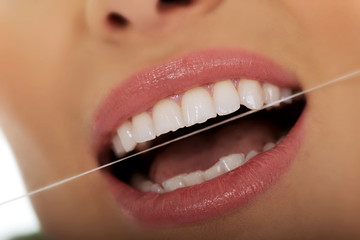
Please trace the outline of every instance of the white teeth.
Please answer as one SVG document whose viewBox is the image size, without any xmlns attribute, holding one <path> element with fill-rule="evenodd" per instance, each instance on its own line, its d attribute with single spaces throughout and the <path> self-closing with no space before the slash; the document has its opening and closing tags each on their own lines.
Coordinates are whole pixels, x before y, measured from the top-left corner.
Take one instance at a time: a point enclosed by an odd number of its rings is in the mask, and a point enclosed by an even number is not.
<svg viewBox="0 0 360 240">
<path fill-rule="evenodd" d="M 177 176 L 176 176 L 167 180 L 162 183 L 163 189 L 167 192 L 175 190 L 179 188 L 185 187 L 185 185 L 184 183 L 181 175 Z"/>
<path fill-rule="evenodd" d="M 264 102 L 265 104 L 269 104 L 274 102 L 280 100 L 280 88 L 274 85 L 268 83 L 264 83 L 263 85 L 264 97 Z M 277 104 L 274 106 L 278 106 L 280 104 Z"/>
<path fill-rule="evenodd" d="M 137 189 L 143 192 L 148 192 L 163 193 L 164 191 L 159 184 L 153 182 L 145 178 L 143 175 L 139 174 L 135 174 L 130 181 L 131 185 Z"/>
<path fill-rule="evenodd" d="M 166 133 L 170 131 L 175 131 L 180 128 L 184 127 L 184 122 L 181 110 L 179 105 L 173 101 L 169 100 L 162 100 L 156 104 L 155 105 L 152 112 L 153 119 L 155 131 L 157 136 Z"/>
<path fill-rule="evenodd" d="M 259 154 L 259 152 L 254 150 L 251 150 L 246 156 L 245 160 L 246 162 L 250 160 L 252 158 Z"/>
<path fill-rule="evenodd" d="M 132 130 L 132 126 L 130 122 L 127 121 L 121 125 L 118 129 L 117 132 L 123 147 L 126 152 L 130 152 L 131 151 L 135 148 L 136 144 L 135 140 L 133 138 Z"/>
<path fill-rule="evenodd" d="M 221 163 L 219 162 L 218 162 L 210 168 L 204 171 L 204 174 L 205 180 L 209 180 L 219 176 L 223 174 L 224 172 L 225 174 L 225 170 L 222 167 Z"/>
<path fill-rule="evenodd" d="M 152 192 L 159 193 L 164 193 L 164 189 L 158 184 L 155 184 L 153 183 L 150 188 L 151 193 Z"/>
<path fill-rule="evenodd" d="M 222 165 L 223 169 L 227 170 L 225 171 L 230 171 L 240 166 L 245 163 L 245 158 L 244 154 L 232 154 L 225 157 L 220 158 L 220 161 Z"/>
<path fill-rule="evenodd" d="M 264 152 L 269 150 L 276 146 L 276 144 L 272 142 L 269 142 L 265 144 L 263 148 L 263 150 Z"/>
<path fill-rule="evenodd" d="M 236 111 L 240 108 L 240 99 L 233 82 L 230 79 L 226 81 L 217 82 L 214 86 L 213 91 L 213 98 L 217 114 L 220 115 L 226 115 L 232 113 Z"/>
<path fill-rule="evenodd" d="M 149 180 L 145 180 L 143 181 L 137 185 L 134 185 L 136 188 L 143 192 L 150 192 L 159 193 L 164 193 L 164 189 L 158 184 L 156 184 Z"/>
<path fill-rule="evenodd" d="M 116 155 L 120 156 L 135 149 L 139 150 L 146 149 L 154 138 L 171 131 L 175 131 L 180 128 L 204 122 L 219 115 L 224 115 L 232 113 L 238 110 L 241 104 L 250 109 L 261 109 L 265 104 L 269 104 L 291 95 L 292 91 L 289 89 L 280 89 L 279 87 L 266 83 L 261 86 L 260 82 L 253 80 L 243 79 L 238 81 L 238 88 L 236 89 L 233 81 L 227 80 L 215 83 L 213 89 L 213 96 L 211 96 L 210 91 L 203 87 L 196 87 L 184 93 L 181 99 L 181 106 L 175 101 L 168 99 L 164 99 L 156 103 L 151 110 L 151 115 L 147 112 L 142 113 L 125 122 L 118 128 L 117 133 L 112 140 L 113 149 Z M 200 170 L 185 174 L 181 174 L 166 180 L 162 184 L 155 183 L 143 177 L 137 177 L 131 184 L 138 189 L 144 192 L 148 192 L 161 193 L 173 191 L 177 189 L 202 183 L 208 180 L 213 179 L 225 173 L 233 170 L 241 166 L 260 153 L 252 149 L 246 156 L 242 153 L 231 154 L 220 158 L 218 162 L 208 169 L 204 171 Z M 269 150 L 276 145 L 272 142 L 268 142 L 263 147 L 264 152 Z"/>
<path fill-rule="evenodd" d="M 208 169 L 204 171 L 198 170 L 190 173 L 178 175 L 164 181 L 162 184 L 154 183 L 141 175 L 137 175 L 132 179 L 131 184 L 138 189 L 144 192 L 150 192 L 161 193 L 170 192 L 180 188 L 196 185 L 215 178 L 223 174 L 231 171 L 243 165 L 248 161 L 255 156 L 259 154 L 259 152 L 254 150 L 250 150 L 246 156 L 242 153 L 237 153 L 228 155 L 220 158 L 213 166 Z M 263 148 L 263 152 L 267 151 L 276 146 L 276 144 L 272 142 L 267 142 Z"/>
<path fill-rule="evenodd" d="M 144 112 L 132 118 L 134 140 L 138 143 L 146 142 L 155 138 L 155 131 L 154 131 L 152 119 L 148 113 Z"/>
<path fill-rule="evenodd" d="M 114 151 L 117 156 L 120 156 L 125 153 L 125 151 L 122 144 L 120 139 L 118 135 L 116 134 L 113 138 L 112 142 L 113 148 Z"/>
<path fill-rule="evenodd" d="M 241 104 L 250 109 L 261 109 L 265 105 L 292 95 L 292 90 L 287 88 L 280 88 L 269 83 L 265 83 L 261 86 L 260 82 L 253 80 L 243 79 L 238 81 L 238 85 L 237 90 L 232 80 L 226 80 L 215 83 L 213 87 L 212 97 L 208 88 L 204 87 L 196 87 L 184 93 L 181 98 L 181 104 L 169 99 L 164 99 L 157 102 L 149 112 L 144 112 L 136 116 L 132 117 L 131 121 L 127 121 L 120 126 L 117 131 L 117 136 L 113 136 L 112 143 L 114 152 L 119 157 L 130 151 L 137 150 L 143 150 L 145 145 L 139 146 L 144 143 L 147 143 L 156 137 L 171 131 L 175 131 L 186 126 L 191 126 L 195 124 L 204 122 L 219 115 L 226 115 L 234 112 L 239 109 Z M 292 102 L 289 99 L 287 103 Z"/>
<path fill-rule="evenodd" d="M 191 173 L 183 175 L 183 180 L 186 186 L 190 186 L 194 185 L 199 184 L 205 181 L 205 177 L 204 176 L 203 171 L 196 171 Z"/>
<path fill-rule="evenodd" d="M 238 87 L 238 91 L 240 98 L 240 102 L 248 108 L 251 109 L 259 109 L 264 106 L 263 92 L 262 88 L 259 82 L 254 80 L 251 80 L 243 79 L 239 81 Z"/>
<path fill-rule="evenodd" d="M 208 91 L 201 87 L 197 87 L 188 91 L 183 95 L 182 102 L 182 108 L 184 119 L 186 126 L 190 126 L 198 123 L 202 123 L 211 118 L 216 117 L 216 113 L 213 101 Z"/>
</svg>

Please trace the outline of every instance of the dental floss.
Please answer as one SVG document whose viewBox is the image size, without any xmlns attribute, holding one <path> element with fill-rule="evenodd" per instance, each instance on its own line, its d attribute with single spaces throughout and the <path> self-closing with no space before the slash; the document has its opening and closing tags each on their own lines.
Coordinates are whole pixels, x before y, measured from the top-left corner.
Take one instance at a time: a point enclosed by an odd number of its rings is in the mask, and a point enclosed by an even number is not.
<svg viewBox="0 0 360 240">
<path fill-rule="evenodd" d="M 252 114 L 262 110 L 292 99 L 327 86 L 341 81 L 350 79 L 350 78 L 355 76 L 360 75 L 360 70 L 355 70 L 357 71 L 352 72 L 313 87 L 294 94 L 271 103 L 264 106 L 258 110 L 251 110 L 220 122 L 204 128 L 166 142 L 160 144 L 123 158 L 117 160 L 99 167 L 68 178 L 67 178 L 46 186 L 11 199 L 4 201 L 0 203 L 0 207 L 17 200 L 23 198 L 32 196 L 38 193 L 46 191 L 53 188 L 64 184 L 72 181 L 81 177 L 92 173 L 110 166 L 137 156 L 165 146 L 169 144 L 189 137 L 222 125 L 227 123 L 241 118 Z"/>
</svg>

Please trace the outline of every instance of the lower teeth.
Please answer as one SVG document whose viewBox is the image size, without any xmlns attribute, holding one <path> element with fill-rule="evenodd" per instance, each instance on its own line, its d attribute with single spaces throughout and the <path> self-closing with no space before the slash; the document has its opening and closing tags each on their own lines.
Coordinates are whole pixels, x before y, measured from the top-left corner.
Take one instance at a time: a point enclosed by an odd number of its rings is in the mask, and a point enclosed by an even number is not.
<svg viewBox="0 0 360 240">
<path fill-rule="evenodd" d="M 234 121 L 219 128 L 213 129 L 180 141 L 172 143 L 164 148 L 160 149 L 136 156 L 132 160 L 121 162 L 108 169 L 117 179 L 135 188 L 142 192 L 151 192 L 160 194 L 173 191 L 185 187 L 201 184 L 244 165 L 248 161 L 259 153 L 267 151 L 277 145 L 281 140 L 280 136 L 286 135 L 294 125 L 305 107 L 306 102 L 303 98 L 293 102 L 291 105 L 284 105 L 271 111 L 261 111 L 251 116 Z M 137 151 L 161 144 L 168 141 L 185 135 L 189 133 L 234 116 L 247 111 L 244 108 L 243 111 L 237 112 L 224 118 L 212 119 L 208 123 L 179 130 L 162 136 L 151 142 L 144 143 L 143 146 L 139 145 Z M 100 161 L 105 163 L 118 160 L 114 152 L 105 150 L 104 154 L 100 156 Z M 271 141 L 274 143 L 265 143 Z"/>
<path fill-rule="evenodd" d="M 243 165 L 252 158 L 260 153 L 260 152 L 254 150 L 250 150 L 246 155 L 242 153 L 237 153 L 228 155 L 220 158 L 218 162 L 211 167 L 204 171 L 199 170 L 194 172 L 181 174 L 166 180 L 159 184 L 147 179 L 141 175 L 136 175 L 132 178 L 131 185 L 139 190 L 143 192 L 150 192 L 161 193 L 170 192 L 180 188 L 187 187 L 199 184 L 217 177 L 221 175 L 231 171 Z M 276 142 L 278 143 L 269 142 L 264 145 L 262 151 L 264 152 L 269 150 L 276 146 L 281 140 L 281 138 Z"/>
</svg>

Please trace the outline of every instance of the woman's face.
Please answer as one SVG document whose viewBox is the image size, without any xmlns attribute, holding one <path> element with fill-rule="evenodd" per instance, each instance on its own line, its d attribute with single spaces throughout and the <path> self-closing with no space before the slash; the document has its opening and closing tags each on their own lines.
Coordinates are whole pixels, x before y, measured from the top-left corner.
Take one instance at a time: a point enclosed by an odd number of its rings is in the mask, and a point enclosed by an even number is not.
<svg viewBox="0 0 360 240">
<path fill-rule="evenodd" d="M 192 88 L 225 79 L 215 79 L 208 73 L 202 82 L 183 83 L 174 79 L 165 91 L 161 81 L 158 90 L 155 83 L 158 79 L 146 70 L 160 64 L 171 65 L 174 58 L 192 56 L 190 61 L 198 61 L 196 56 L 209 51 L 213 57 L 203 61 L 211 61 L 224 51 L 229 55 L 236 54 L 235 60 L 243 57 L 242 51 L 250 52 L 250 59 L 256 55 L 276 63 L 289 76 L 295 76 L 297 86 L 306 89 L 359 68 L 360 64 L 360 4 L 358 0 L 336 1 L 316 1 L 286 0 L 270 1 L 248 0 L 166 1 L 144 0 L 129 1 L 117 0 L 61 0 L 56 1 L 34 0 L 0 0 L 0 113 L 1 125 L 12 145 L 29 191 L 99 166 L 99 148 L 93 142 L 107 142 L 107 138 L 99 140 L 99 135 L 106 135 L 102 122 L 112 122 L 112 132 L 127 118 L 153 108 L 153 104 L 163 98 L 183 93 Z M 252 181 L 264 184 L 264 190 L 250 196 L 216 204 L 216 199 L 208 197 L 209 207 L 201 208 L 204 201 L 201 191 L 219 191 L 216 179 L 191 187 L 193 195 L 200 195 L 197 199 L 185 194 L 186 188 L 163 194 L 145 193 L 109 183 L 106 171 L 100 171 L 35 196 L 32 200 L 44 232 L 54 238 L 86 237 L 91 238 L 158 239 L 250 239 L 342 237 L 360 235 L 357 224 L 360 209 L 359 170 L 360 112 L 355 110 L 360 83 L 354 79 L 326 87 L 306 96 L 306 109 L 297 134 L 286 140 L 290 146 L 275 148 L 272 170 L 260 171 L 255 162 L 267 163 L 266 155 L 243 165 L 243 176 L 259 175 L 246 183 L 251 193 Z M 178 204 L 173 203 L 173 211 L 150 213 L 155 205 L 168 206 L 170 200 L 179 196 L 182 202 L 192 202 L 191 208 L 195 209 L 187 215 L 175 214 Z M 156 162 L 164 171 L 177 172 L 173 168 L 196 168 L 197 160 L 192 158 L 184 167 L 179 159 L 175 162 L 165 158 Z M 264 72 L 260 66 L 249 71 L 263 82 L 271 81 L 272 72 L 276 72 L 266 60 Z M 131 194 L 141 196 L 136 204 L 149 206 L 146 214 L 123 206 Z M 288 164 L 276 166 L 277 156 L 290 147 L 291 157 L 283 157 Z M 212 147 L 197 145 L 197 139 L 193 138 L 192 152 L 209 151 Z M 185 144 L 164 150 L 164 155 L 176 156 L 174 150 L 189 147 Z M 213 142 L 226 137 L 219 132 L 209 137 Z M 255 56 L 254 62 L 244 66 L 243 74 L 254 65 L 260 64 Z M 141 93 L 143 103 L 135 105 L 133 98 Z M 128 78 L 135 74 L 149 76 L 144 79 Z M 279 175 L 274 183 L 264 175 Z M 153 205 L 142 199 L 144 194 L 151 197 Z M 113 98 L 108 96 L 113 88 L 118 89 L 112 95 L 124 95 Z M 286 83 L 274 80 L 274 84 L 286 88 Z M 257 131 L 251 130 L 245 137 L 250 139 Z M 232 135 L 224 145 L 238 140 Z M 231 181 L 245 181 L 240 174 Z M 231 79 L 243 78 L 240 72 L 238 77 L 231 75 Z M 110 111 L 112 120 L 104 119 Z M 223 76 L 228 76 L 225 63 Z M 176 70 L 189 68 L 182 65 Z M 238 87 L 239 81 L 232 81 Z M 207 90 L 213 92 L 213 85 Z"/>
</svg>

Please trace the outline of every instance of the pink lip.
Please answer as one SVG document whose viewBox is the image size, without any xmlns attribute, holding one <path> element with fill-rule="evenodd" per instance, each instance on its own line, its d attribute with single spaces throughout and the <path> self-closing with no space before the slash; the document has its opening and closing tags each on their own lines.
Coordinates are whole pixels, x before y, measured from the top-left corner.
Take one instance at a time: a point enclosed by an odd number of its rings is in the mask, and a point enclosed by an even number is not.
<svg viewBox="0 0 360 240">
<path fill-rule="evenodd" d="M 106 145 L 109 141 L 116 128 L 123 122 L 129 118 L 150 108 L 158 101 L 162 99 L 175 94 L 182 93 L 191 88 L 215 82 L 220 80 L 245 78 L 257 80 L 271 83 L 280 87 L 297 87 L 298 85 L 295 76 L 288 72 L 272 61 L 256 54 L 246 51 L 232 50 L 226 49 L 224 50 L 216 50 L 195 52 L 172 60 L 162 65 L 158 66 L 136 73 L 118 85 L 102 103 L 96 115 L 94 124 L 95 142 L 95 149 L 98 151 Z"/>
<path fill-rule="evenodd" d="M 165 194 L 143 193 L 122 182 L 105 171 L 104 174 L 112 192 L 122 210 L 140 222 L 153 225 L 169 225 L 180 224 L 209 219 L 234 209 L 248 202 L 258 194 L 265 191 L 276 182 L 289 166 L 297 151 L 303 134 L 303 125 L 305 113 L 304 112 L 288 135 L 274 148 L 255 157 L 243 166 L 209 181 L 197 185 L 176 190 Z M 298 84 L 295 77 L 273 62 L 256 54 L 244 51 L 226 49 L 196 52 L 173 60 L 164 64 L 135 74 L 116 87 L 104 101 L 97 113 L 94 124 L 95 148 L 98 152 L 108 144 L 112 135 L 120 124 L 132 116 L 148 109 L 161 99 L 178 93 L 182 93 L 190 88 L 226 79 L 248 78 L 270 83 L 283 87 L 297 87 Z"/>
<path fill-rule="evenodd" d="M 153 226 L 164 226 L 189 223 L 209 219 L 225 213 L 242 206 L 252 200 L 259 194 L 270 188 L 281 176 L 286 170 L 295 156 L 300 144 L 303 133 L 303 123 L 306 113 L 303 113 L 301 117 L 291 131 L 276 147 L 253 158 L 244 165 L 236 169 L 211 180 L 201 184 L 175 190 L 175 191 L 163 194 L 158 194 L 150 192 L 146 193 L 141 192 L 122 182 L 117 179 L 109 173 L 105 173 L 110 189 L 118 203 L 126 213 L 140 223 Z"/>
</svg>

